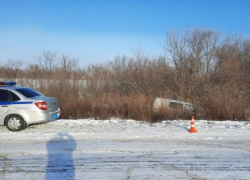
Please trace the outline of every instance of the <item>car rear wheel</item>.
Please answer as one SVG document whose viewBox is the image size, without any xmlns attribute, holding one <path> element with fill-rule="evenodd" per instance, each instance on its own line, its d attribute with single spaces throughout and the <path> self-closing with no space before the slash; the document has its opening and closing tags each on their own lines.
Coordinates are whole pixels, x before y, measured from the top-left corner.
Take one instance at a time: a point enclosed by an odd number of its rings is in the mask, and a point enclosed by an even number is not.
<svg viewBox="0 0 250 180">
<path fill-rule="evenodd" d="M 18 131 L 22 130 L 26 128 L 26 124 L 22 117 L 18 115 L 10 115 L 6 120 L 6 127 L 11 131 Z"/>
</svg>

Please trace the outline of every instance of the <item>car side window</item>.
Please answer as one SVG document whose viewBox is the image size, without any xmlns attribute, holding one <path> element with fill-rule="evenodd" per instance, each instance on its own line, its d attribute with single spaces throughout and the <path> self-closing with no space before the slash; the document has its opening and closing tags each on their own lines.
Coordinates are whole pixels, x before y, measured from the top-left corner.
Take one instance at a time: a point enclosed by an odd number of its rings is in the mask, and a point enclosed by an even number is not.
<svg viewBox="0 0 250 180">
<path fill-rule="evenodd" d="M 9 94 L 7 90 L 0 89 L 0 102 L 9 102 L 10 100 Z"/>
<path fill-rule="evenodd" d="M 16 94 L 10 91 L 9 91 L 11 98 L 12 101 L 19 101 L 20 99 Z"/>
<path fill-rule="evenodd" d="M 170 102 L 169 105 L 170 108 L 181 110 L 183 109 L 183 104 L 175 102 Z"/>
</svg>

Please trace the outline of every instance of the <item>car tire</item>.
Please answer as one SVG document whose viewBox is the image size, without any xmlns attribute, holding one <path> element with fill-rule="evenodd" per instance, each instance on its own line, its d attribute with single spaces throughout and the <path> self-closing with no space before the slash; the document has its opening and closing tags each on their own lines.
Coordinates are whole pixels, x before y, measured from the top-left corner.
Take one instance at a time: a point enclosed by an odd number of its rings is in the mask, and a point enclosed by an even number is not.
<svg viewBox="0 0 250 180">
<path fill-rule="evenodd" d="M 8 130 L 13 131 L 19 131 L 25 129 L 27 127 L 26 123 L 22 117 L 18 115 L 11 115 L 7 117 L 6 122 L 5 124 Z"/>
</svg>

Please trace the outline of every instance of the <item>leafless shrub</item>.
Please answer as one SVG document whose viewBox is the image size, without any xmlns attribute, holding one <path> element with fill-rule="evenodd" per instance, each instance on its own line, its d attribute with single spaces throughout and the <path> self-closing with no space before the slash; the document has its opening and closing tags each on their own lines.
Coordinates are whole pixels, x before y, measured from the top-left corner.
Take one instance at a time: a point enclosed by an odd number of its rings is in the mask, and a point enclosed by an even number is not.
<svg viewBox="0 0 250 180">
<path fill-rule="evenodd" d="M 207 111 L 205 116 L 210 119 L 225 120 L 245 120 L 245 102 L 243 99 L 239 98 L 233 98 L 230 94 L 218 93 L 219 94 L 215 94 L 207 100 L 206 107 Z"/>
</svg>

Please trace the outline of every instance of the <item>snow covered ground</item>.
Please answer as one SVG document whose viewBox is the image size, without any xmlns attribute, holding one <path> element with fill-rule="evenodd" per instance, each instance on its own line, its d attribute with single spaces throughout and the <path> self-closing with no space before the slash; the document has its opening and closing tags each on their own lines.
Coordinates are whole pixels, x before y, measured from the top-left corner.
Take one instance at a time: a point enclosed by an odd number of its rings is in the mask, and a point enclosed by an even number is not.
<svg viewBox="0 0 250 180">
<path fill-rule="evenodd" d="M 95 120 L 84 119 L 82 120 L 59 120 L 49 123 L 30 126 L 26 129 L 20 132 L 10 132 L 4 126 L 0 126 L 0 180 L 7 180 L 22 179 L 26 180 L 35 179 L 33 180 L 46 179 L 52 180 L 61 179 L 84 179 L 94 180 L 99 179 L 106 180 L 131 180 L 200 179 L 250 179 L 250 121 L 238 122 L 228 121 L 220 122 L 200 120 L 195 121 L 197 133 L 190 134 L 187 130 L 189 131 L 191 120 L 183 121 L 179 120 L 173 121 L 167 121 L 153 124 L 131 120 L 122 120 L 116 119 L 99 121 Z"/>
</svg>

